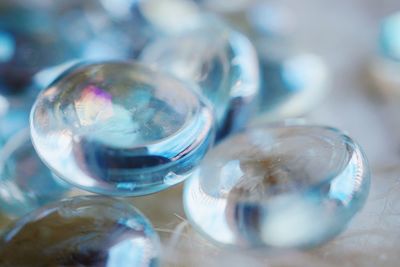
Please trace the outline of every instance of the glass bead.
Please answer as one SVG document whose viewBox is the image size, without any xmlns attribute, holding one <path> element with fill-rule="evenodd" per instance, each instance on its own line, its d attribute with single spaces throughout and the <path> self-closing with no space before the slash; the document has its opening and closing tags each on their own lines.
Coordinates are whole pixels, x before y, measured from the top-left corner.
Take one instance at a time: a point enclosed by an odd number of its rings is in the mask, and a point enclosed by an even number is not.
<svg viewBox="0 0 400 267">
<path fill-rule="evenodd" d="M 184 180 L 203 157 L 214 139 L 214 119 L 211 109 L 196 92 L 195 86 L 184 83 L 170 76 L 153 71 L 139 63 L 109 62 L 78 65 L 65 73 L 39 95 L 31 111 L 31 137 L 37 152 L 47 165 L 62 179 L 85 190 L 97 193 L 124 196 L 141 195 L 160 191 Z"/>
<path fill-rule="evenodd" d="M 37 155 L 31 143 L 28 128 L 19 132 L 5 142 L 4 146 L 0 150 L 0 212 L 11 218 L 14 218 L 25 214 L 37 208 L 55 200 L 62 198 L 65 193 L 69 190 L 69 186 L 64 182 L 53 175 L 50 171 L 41 161 Z"/>
<path fill-rule="evenodd" d="M 318 105 L 328 92 L 329 86 L 329 73 L 328 68 L 322 58 L 314 54 L 301 52 L 292 52 L 289 50 L 278 48 L 268 49 L 268 45 L 266 41 L 258 50 L 260 54 L 261 74 L 260 98 L 258 114 L 254 121 L 263 122 L 304 115 Z"/>
<path fill-rule="evenodd" d="M 219 244 L 246 247 L 266 246 L 272 248 L 308 248 L 321 244 L 339 234 L 346 226 L 355 213 L 363 206 L 369 192 L 370 174 L 366 158 L 358 145 L 349 137 L 335 129 L 317 126 L 286 125 L 254 128 L 227 139 L 211 150 L 193 176 L 185 182 L 184 193 L 184 206 L 186 215 L 193 226 L 207 238 Z"/>
<path fill-rule="evenodd" d="M 380 92 L 382 97 L 386 100 L 392 101 L 396 98 L 395 102 L 400 96 L 400 79 L 397 73 L 400 66 L 400 39 L 399 35 L 400 29 L 400 11 L 389 16 L 388 16 L 382 20 L 380 30 L 378 42 L 379 46 L 379 52 L 370 64 L 369 73 L 375 86 Z"/>
<path fill-rule="evenodd" d="M 206 25 L 196 30 L 186 32 L 182 34 L 159 39 L 147 46 L 139 57 L 141 61 L 155 68 L 172 74 L 183 80 L 195 82 L 200 86 L 202 94 L 206 96 L 213 106 L 217 117 L 218 133 L 219 138 L 242 128 L 246 123 L 252 110 L 259 87 L 258 59 L 253 46 L 245 36 L 216 23 L 209 23 L 216 26 L 212 28 Z"/>
<path fill-rule="evenodd" d="M 42 208 L 18 220 L 8 231 L 3 234 L 0 240 L 0 266 L 102 266 L 111 267 L 136 266 L 145 267 L 158 265 L 159 249 L 159 238 L 148 220 L 135 208 L 127 203 L 118 201 L 114 199 L 96 196 L 88 196 L 68 199 Z"/>
</svg>

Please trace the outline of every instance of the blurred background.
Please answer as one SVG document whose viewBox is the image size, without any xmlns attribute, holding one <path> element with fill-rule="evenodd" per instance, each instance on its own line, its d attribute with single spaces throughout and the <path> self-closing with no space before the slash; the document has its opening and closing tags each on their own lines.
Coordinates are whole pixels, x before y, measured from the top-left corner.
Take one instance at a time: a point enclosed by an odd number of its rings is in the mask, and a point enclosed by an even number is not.
<svg viewBox="0 0 400 267">
<path fill-rule="evenodd" d="M 260 66 L 261 82 L 260 103 L 257 111 L 251 115 L 249 125 L 263 124 L 286 119 L 301 118 L 307 123 L 328 125 L 344 130 L 363 147 L 371 165 L 372 177 L 371 193 L 365 208 L 353 221 L 347 231 L 325 246 L 310 251 L 274 255 L 263 252 L 222 250 L 209 244 L 191 230 L 185 219 L 181 202 L 181 185 L 154 195 L 128 199 L 148 216 L 161 236 L 164 247 L 164 262 L 166 266 L 305 266 L 397 266 L 400 259 L 400 52 L 400 2 L 395 0 L 350 0 L 346 1 L 294 0 L 269 1 L 265 0 L 113 0 L 62 1 L 38 0 L 1 0 L 0 5 L 0 202 L 0 227 L 4 227 L 19 216 L 63 194 L 68 186 L 59 181 L 50 186 L 46 179 L 51 174 L 35 155 L 29 140 L 29 112 L 36 95 L 68 67 L 83 60 L 108 60 L 112 59 L 141 60 L 142 51 L 159 38 L 176 35 L 186 31 L 204 17 L 198 14 L 212 14 L 222 19 L 230 26 L 248 37 L 256 49 Z M 44 200 L 36 198 L 39 191 L 46 195 Z M 67 194 L 83 194 L 78 189 Z"/>
</svg>

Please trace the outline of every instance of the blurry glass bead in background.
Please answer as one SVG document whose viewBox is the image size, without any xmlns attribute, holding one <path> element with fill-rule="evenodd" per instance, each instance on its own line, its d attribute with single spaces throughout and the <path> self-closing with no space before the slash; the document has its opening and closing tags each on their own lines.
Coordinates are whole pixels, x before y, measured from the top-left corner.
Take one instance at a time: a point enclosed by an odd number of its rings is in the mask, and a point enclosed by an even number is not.
<svg viewBox="0 0 400 267">
<path fill-rule="evenodd" d="M 183 200 L 185 212 L 189 221 L 198 231 L 210 240 L 222 245 L 245 247 L 265 246 L 275 248 L 310 248 L 321 244 L 333 238 L 343 230 L 354 215 L 363 206 L 369 192 L 370 174 L 366 158 L 360 148 L 353 140 L 336 129 L 317 126 L 305 126 L 289 125 L 252 128 L 238 135 L 227 138 L 208 153 L 200 167 L 185 183 Z"/>
<path fill-rule="evenodd" d="M 151 41 L 159 37 L 177 34 L 197 27 L 197 24 L 201 22 L 201 11 L 197 5 L 191 0 L 102 0 L 101 3 L 104 9 L 108 14 L 115 25 L 115 27 L 128 36 L 132 46 L 132 57 L 136 58 L 143 48 Z"/>
<path fill-rule="evenodd" d="M 129 267 L 134 266 L 143 267 L 158 266 L 160 250 L 159 238 L 147 218 L 131 205 L 114 199 L 96 196 L 86 196 L 67 199 L 41 208 L 15 222 L 9 230 L 2 235 L 0 242 L 0 265 L 5 266 L 86 266 Z"/>
<path fill-rule="evenodd" d="M 141 61 L 159 70 L 170 73 L 185 81 L 197 83 L 201 89 L 201 93 L 211 102 L 216 114 L 219 138 L 243 128 L 254 109 L 259 88 L 259 72 L 257 55 L 253 46 L 245 36 L 232 30 L 216 19 L 205 16 L 203 24 L 196 30 L 192 30 L 181 34 L 158 39 L 146 46 L 140 56 Z"/>
<path fill-rule="evenodd" d="M 246 1 L 240 8 L 227 12 L 212 9 L 228 21 L 230 25 L 243 31 L 250 39 L 257 51 L 260 64 L 260 76 L 261 82 L 260 86 L 259 105 L 258 113 L 252 123 L 271 121 L 277 121 L 285 118 L 302 116 L 316 107 L 327 93 L 329 88 L 329 70 L 324 60 L 319 56 L 297 46 L 293 34 L 295 32 L 296 16 L 294 16 L 295 11 L 290 9 L 286 6 L 276 2 L 254 1 Z"/>
<path fill-rule="evenodd" d="M 31 83 L 32 76 L 39 70 L 44 67 L 61 63 L 66 60 L 74 56 L 75 51 L 62 40 L 61 33 L 57 31 L 53 18 L 46 10 L 31 6 L 22 2 L 2 1 L 0 4 L 0 94 L 15 94 L 25 90 Z"/>
<path fill-rule="evenodd" d="M 379 44 L 378 54 L 371 63 L 369 70 L 374 83 L 381 93 L 383 97 L 389 99 L 394 97 L 399 100 L 400 94 L 400 77 L 399 73 L 400 67 L 400 11 L 386 17 L 381 21 L 380 30 L 378 38 L 378 46 Z"/>
<path fill-rule="evenodd" d="M 69 187 L 65 182 L 54 176 L 46 166 L 42 162 L 37 155 L 30 140 L 29 129 L 25 129 L 10 137 L 0 150 L 0 212 L 6 216 L 12 218 L 18 217 L 34 210 L 48 203 L 62 198 L 69 189 Z"/>
<path fill-rule="evenodd" d="M 258 122 L 275 121 L 280 119 L 301 116 L 309 112 L 319 104 L 326 95 L 329 89 L 329 73 L 328 68 L 324 61 L 317 55 L 310 53 L 293 51 L 290 49 L 282 51 L 280 46 L 279 51 L 270 48 L 266 41 L 263 48 L 259 48 L 260 70 L 261 80 L 259 110 L 253 122 Z"/>
<path fill-rule="evenodd" d="M 79 65 L 67 71 L 39 95 L 31 111 L 31 137 L 37 152 L 47 165 L 61 178 L 87 191 L 98 193 L 122 196 L 131 196 L 142 195 L 163 190 L 184 180 L 197 165 L 214 141 L 214 117 L 210 106 L 204 102 L 202 97 L 196 93 L 198 89 L 193 85 L 185 83 L 170 76 L 159 73 L 137 63 L 111 62 L 100 63 Z"/>
</svg>

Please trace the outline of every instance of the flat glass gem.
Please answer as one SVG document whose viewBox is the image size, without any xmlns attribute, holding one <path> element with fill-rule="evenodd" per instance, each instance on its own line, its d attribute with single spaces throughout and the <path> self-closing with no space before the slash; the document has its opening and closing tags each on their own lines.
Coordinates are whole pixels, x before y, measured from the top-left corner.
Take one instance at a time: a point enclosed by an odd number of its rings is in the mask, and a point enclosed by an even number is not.
<svg viewBox="0 0 400 267">
<path fill-rule="evenodd" d="M 208 153 L 198 170 L 185 183 L 183 200 L 186 215 L 193 226 L 207 238 L 219 244 L 245 247 L 264 246 L 275 248 L 308 248 L 324 243 L 342 231 L 353 216 L 363 205 L 369 192 L 370 174 L 366 159 L 358 146 L 347 136 L 336 129 L 316 126 L 294 126 L 259 127 L 251 129 L 225 140 Z"/>
<path fill-rule="evenodd" d="M 254 48 L 248 39 L 241 34 L 227 28 L 215 21 L 217 26 L 212 28 L 206 25 L 197 30 L 189 31 L 180 35 L 159 39 L 147 46 L 140 56 L 140 60 L 153 67 L 170 73 L 184 80 L 198 83 L 201 91 L 210 101 L 215 109 L 220 136 L 236 131 L 245 125 L 254 103 L 259 87 L 258 59 Z"/>
<path fill-rule="evenodd" d="M 31 143 L 28 129 L 24 129 L 8 139 L 4 145 L 0 149 L 0 212 L 11 218 L 17 217 L 25 214 L 35 209 L 48 203 L 62 198 L 65 193 L 69 191 L 69 187 L 65 182 L 54 176 L 46 166 L 42 162 L 37 155 Z"/>
<path fill-rule="evenodd" d="M 68 71 L 40 94 L 32 109 L 31 116 L 31 135 L 33 143 L 39 155 L 44 161 L 58 176 L 83 189 L 93 192 L 104 194 L 127 196 L 141 195 L 160 191 L 184 180 L 203 157 L 214 139 L 214 121 L 211 109 L 195 91 L 194 85 L 189 85 L 171 77 L 151 70 L 137 63 L 107 62 L 101 63 L 79 65 Z"/>
<path fill-rule="evenodd" d="M 20 219 L 6 232 L 2 236 L 0 242 L 0 266 L 93 266 L 116 267 L 145 267 L 158 265 L 159 247 L 159 238 L 147 219 L 134 207 L 126 203 L 110 198 L 95 196 L 88 196 L 68 199 L 42 208 Z"/>
</svg>

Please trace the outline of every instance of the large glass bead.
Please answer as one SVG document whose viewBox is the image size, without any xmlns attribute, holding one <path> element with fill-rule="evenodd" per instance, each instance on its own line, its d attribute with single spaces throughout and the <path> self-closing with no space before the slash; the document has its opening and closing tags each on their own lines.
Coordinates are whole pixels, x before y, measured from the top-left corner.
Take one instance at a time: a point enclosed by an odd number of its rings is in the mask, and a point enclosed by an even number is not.
<svg viewBox="0 0 400 267">
<path fill-rule="evenodd" d="M 69 190 L 69 186 L 64 182 L 53 175 L 50 171 L 41 161 L 34 150 L 30 139 L 29 130 L 26 129 L 19 132 L 7 140 L 4 145 L 0 149 L 0 212 L 11 218 L 17 217 L 25 214 L 52 201 L 62 198 L 65 193 Z"/>
<path fill-rule="evenodd" d="M 268 49 L 268 43 L 266 42 L 258 48 L 260 55 L 261 71 L 261 78 L 259 110 L 256 121 L 275 121 L 280 119 L 304 115 L 319 104 L 326 94 L 329 88 L 329 72 L 325 63 L 319 56 L 309 53 L 301 53 L 283 49 L 275 50 Z"/>
<path fill-rule="evenodd" d="M 288 125 L 253 128 L 227 139 L 212 149 L 193 176 L 185 182 L 184 195 L 184 206 L 187 217 L 193 226 L 206 237 L 220 244 L 246 247 L 263 246 L 274 248 L 307 248 L 321 244 L 339 234 L 358 210 L 363 206 L 369 192 L 370 174 L 367 161 L 359 146 L 349 137 L 335 129 L 325 127 Z"/>
<path fill-rule="evenodd" d="M 140 57 L 141 61 L 163 71 L 168 72 L 184 80 L 195 82 L 200 85 L 201 91 L 211 102 L 215 110 L 220 138 L 242 128 L 246 123 L 252 110 L 259 87 L 258 59 L 254 48 L 248 39 L 241 34 L 216 23 L 216 27 L 212 28 L 207 26 L 201 27 L 197 30 L 189 31 L 180 35 L 159 39 L 146 47 Z"/>
<path fill-rule="evenodd" d="M 6 232 L 2 236 L 0 242 L 0 266 L 94 266 L 117 267 L 152 267 L 158 265 L 159 249 L 159 240 L 157 235 L 150 223 L 137 209 L 126 203 L 109 198 L 94 196 L 68 199 L 42 208 L 20 219 Z"/>
<path fill-rule="evenodd" d="M 214 136 L 214 118 L 211 109 L 196 92 L 195 86 L 187 84 L 172 77 L 155 72 L 140 64 L 119 62 L 106 62 L 100 63 L 79 65 L 68 71 L 40 94 L 32 109 L 31 116 L 31 137 L 37 152 L 44 161 L 58 176 L 83 189 L 98 193 L 125 196 L 143 195 L 165 189 L 185 179 L 197 165 L 213 142 Z"/>
</svg>

